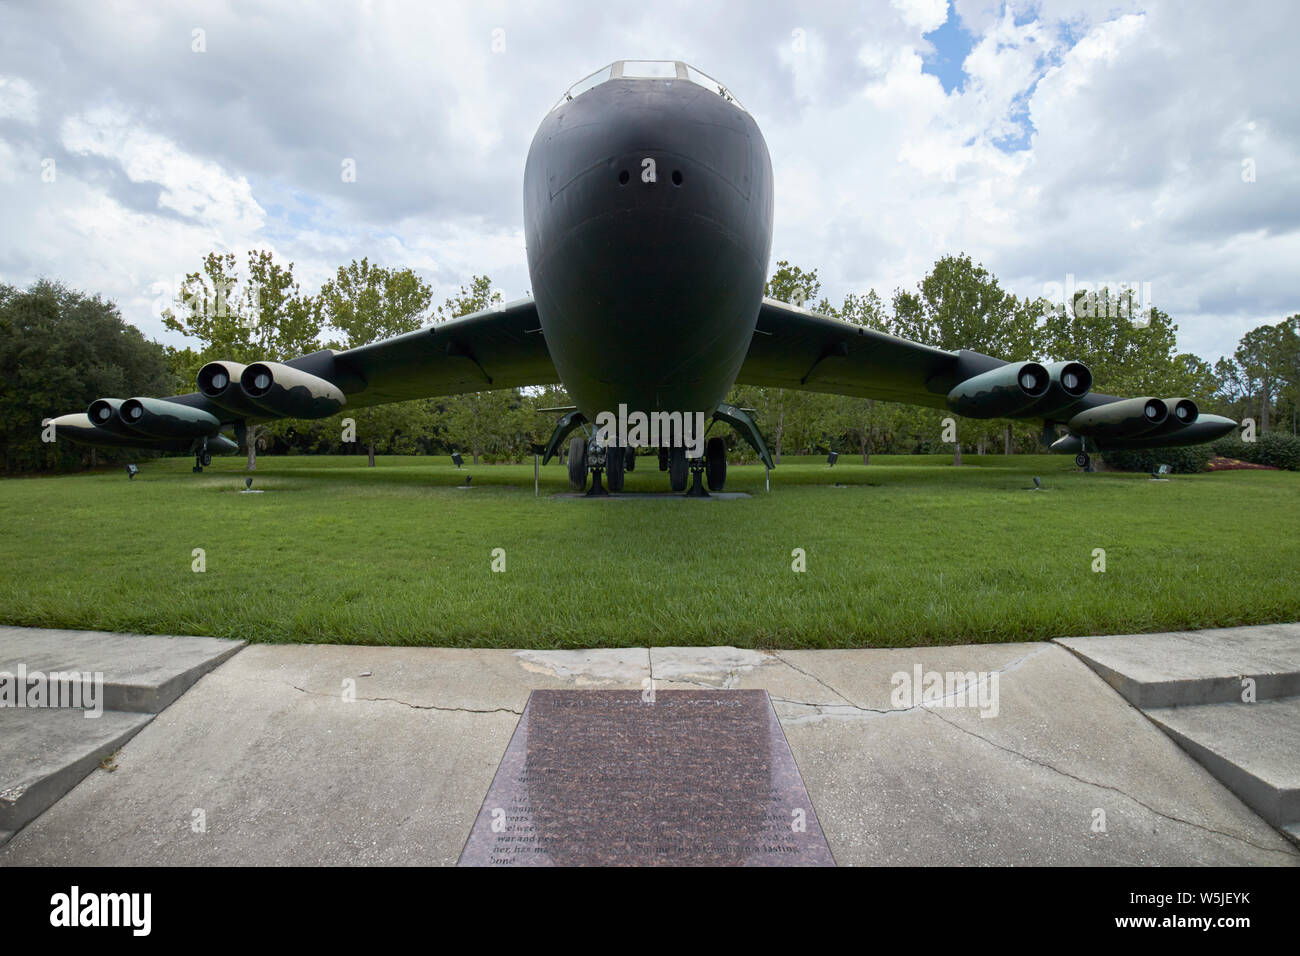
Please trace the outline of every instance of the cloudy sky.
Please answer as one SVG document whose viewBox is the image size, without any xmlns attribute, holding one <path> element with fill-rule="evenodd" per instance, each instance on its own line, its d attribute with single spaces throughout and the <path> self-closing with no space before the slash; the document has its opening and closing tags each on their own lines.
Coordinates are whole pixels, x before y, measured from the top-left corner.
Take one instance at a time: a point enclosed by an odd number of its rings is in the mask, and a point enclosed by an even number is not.
<svg viewBox="0 0 1300 956">
<path fill-rule="evenodd" d="M 654 0 L 636 2 L 238 3 L 10 3 L 0 4 L 0 281 L 22 285 L 44 275 L 116 300 L 129 322 L 168 342 L 157 313 L 209 250 L 270 249 L 289 262 L 309 292 L 353 257 L 418 269 L 442 300 L 474 273 L 488 273 L 510 299 L 529 290 L 522 229 L 521 180 L 525 154 L 540 119 L 570 84 L 614 59 L 680 58 L 725 82 L 756 118 L 772 154 L 778 192 L 773 255 L 819 271 L 828 295 L 913 287 L 940 254 L 966 251 L 1020 295 L 1039 295 L 1070 282 L 1150 284 L 1152 302 L 1175 317 L 1182 347 L 1211 359 L 1233 349 L 1242 332 L 1300 310 L 1300 69 L 1294 49 L 1300 6 L 1285 3 L 914 0 L 803 4 Z"/>
</svg>

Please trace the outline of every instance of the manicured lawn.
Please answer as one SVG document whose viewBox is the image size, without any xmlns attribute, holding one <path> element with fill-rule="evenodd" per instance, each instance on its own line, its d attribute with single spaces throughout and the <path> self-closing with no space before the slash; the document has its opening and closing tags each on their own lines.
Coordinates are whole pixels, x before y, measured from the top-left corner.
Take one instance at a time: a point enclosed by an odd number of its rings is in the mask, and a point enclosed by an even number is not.
<svg viewBox="0 0 1300 956">
<path fill-rule="evenodd" d="M 542 470 L 542 497 L 533 497 L 533 466 L 472 466 L 473 487 L 443 458 L 384 458 L 371 470 L 363 457 L 263 457 L 253 478 L 259 495 L 243 495 L 243 458 L 220 458 L 202 475 L 191 474 L 189 459 L 146 462 L 133 482 L 119 470 L 89 475 L 0 481 L 0 623 L 238 637 L 258 641 L 553 647 L 677 644 L 767 647 L 845 647 L 1033 640 L 1073 634 L 1137 632 L 1300 619 L 1300 474 L 1238 470 L 1154 482 L 1141 475 L 1081 474 L 1067 456 L 971 457 L 957 470 L 948 456 L 878 458 L 867 468 L 846 455 L 832 470 L 820 458 L 782 464 L 765 494 L 762 467 L 732 467 L 727 489 L 754 495 L 738 500 L 580 500 L 553 496 L 567 490 L 566 473 L 557 463 Z M 644 456 L 628 479 L 628 491 L 666 491 L 654 458 Z M 806 552 L 806 573 L 791 571 L 795 547 Z M 496 548 L 505 549 L 505 573 L 490 569 Z M 192 571 L 195 548 L 205 551 L 206 572 Z M 1105 549 L 1105 573 L 1093 572 L 1096 548 Z M 1045 490 L 1029 491 L 1037 474 Z"/>
</svg>

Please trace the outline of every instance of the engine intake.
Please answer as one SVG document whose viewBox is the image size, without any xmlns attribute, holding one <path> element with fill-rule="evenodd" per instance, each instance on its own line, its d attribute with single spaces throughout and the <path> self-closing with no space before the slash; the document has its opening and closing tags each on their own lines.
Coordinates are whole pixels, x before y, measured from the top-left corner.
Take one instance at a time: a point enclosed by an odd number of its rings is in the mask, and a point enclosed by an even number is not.
<svg viewBox="0 0 1300 956">
<path fill-rule="evenodd" d="M 1093 383 L 1093 378 L 1089 369 L 1082 363 L 1075 361 L 1065 361 L 1046 365 L 1051 382 L 1050 386 L 1046 394 L 1020 414 L 1024 417 L 1033 417 L 1051 415 L 1069 407 L 1089 393 Z"/>
<path fill-rule="evenodd" d="M 111 398 L 102 398 L 94 401 L 88 406 L 86 414 L 91 425 L 105 432 L 125 438 L 136 438 L 140 437 L 138 433 L 124 424 L 120 416 L 120 408 L 123 403 L 121 399 Z"/>
<path fill-rule="evenodd" d="M 1169 409 L 1165 402 L 1156 398 L 1135 398 L 1097 406 L 1079 413 L 1069 420 L 1067 426 L 1071 433 L 1098 439 L 1126 439 L 1143 435 L 1163 425 L 1169 416 Z"/>
<path fill-rule="evenodd" d="M 992 369 L 963 381 L 948 393 L 947 400 L 949 407 L 960 415 L 977 418 L 994 418 L 1012 416 L 1034 405 L 1050 391 L 1051 380 L 1048 370 L 1038 362 L 1029 362 L 1020 364 L 1009 364 Z"/>
<path fill-rule="evenodd" d="M 266 411 L 252 403 L 246 398 L 239 386 L 241 376 L 246 366 L 240 363 L 222 360 L 209 363 L 200 368 L 197 378 L 198 390 L 212 402 L 229 411 L 245 417 L 263 417 Z"/>
<path fill-rule="evenodd" d="M 346 406 L 346 395 L 336 386 L 327 380 L 292 367 L 274 362 L 256 362 L 244 368 L 240 377 L 240 388 L 245 398 L 255 406 L 283 417 L 314 419 L 329 417 Z"/>
</svg>

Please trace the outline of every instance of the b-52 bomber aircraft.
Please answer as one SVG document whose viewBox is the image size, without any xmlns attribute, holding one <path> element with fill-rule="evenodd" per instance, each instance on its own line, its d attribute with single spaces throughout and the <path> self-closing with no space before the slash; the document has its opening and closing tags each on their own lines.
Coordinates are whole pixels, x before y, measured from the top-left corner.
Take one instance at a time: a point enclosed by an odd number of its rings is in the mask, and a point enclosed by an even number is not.
<svg viewBox="0 0 1300 956">
<path fill-rule="evenodd" d="M 212 361 L 198 373 L 198 392 L 164 398 L 99 398 L 85 413 L 55 418 L 56 434 L 85 443 L 193 452 L 199 471 L 213 453 L 239 447 L 220 432 L 231 426 L 241 442 L 247 423 L 283 418 L 324 418 L 347 408 L 490 389 L 562 383 L 574 404 L 559 418 L 545 451 L 548 462 L 569 435 L 569 475 L 575 487 L 620 490 L 637 446 L 656 446 L 674 491 L 685 491 L 692 472 L 695 492 L 723 489 L 727 470 L 723 441 L 689 424 L 721 421 L 736 429 L 770 468 L 774 464 L 758 428 L 746 411 L 723 401 L 734 383 L 842 394 L 940 408 L 966 417 L 1041 419 L 1045 441 L 1088 468 L 1090 452 L 1203 443 L 1228 433 L 1236 422 L 1200 412 L 1189 398 L 1117 397 L 1093 393 L 1090 371 L 1078 361 L 1009 362 L 972 351 L 933 348 L 764 297 L 773 228 L 773 173 L 767 146 L 755 121 L 727 88 L 681 61 L 617 61 L 573 86 L 544 118 L 528 151 L 523 180 L 524 220 L 532 296 L 347 351 L 321 350 L 284 363 Z M 657 425 L 654 440 L 627 421 Z"/>
</svg>

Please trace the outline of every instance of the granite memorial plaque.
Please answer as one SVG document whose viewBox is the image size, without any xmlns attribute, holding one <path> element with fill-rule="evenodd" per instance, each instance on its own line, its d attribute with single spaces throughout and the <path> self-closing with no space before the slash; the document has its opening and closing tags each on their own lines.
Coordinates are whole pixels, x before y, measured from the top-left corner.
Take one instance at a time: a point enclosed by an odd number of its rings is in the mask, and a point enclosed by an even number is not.
<svg viewBox="0 0 1300 956">
<path fill-rule="evenodd" d="M 765 690 L 665 690 L 651 694 L 633 690 L 533 690 L 460 856 L 459 865 L 834 865 L 826 840 L 768 696 Z"/>
</svg>

